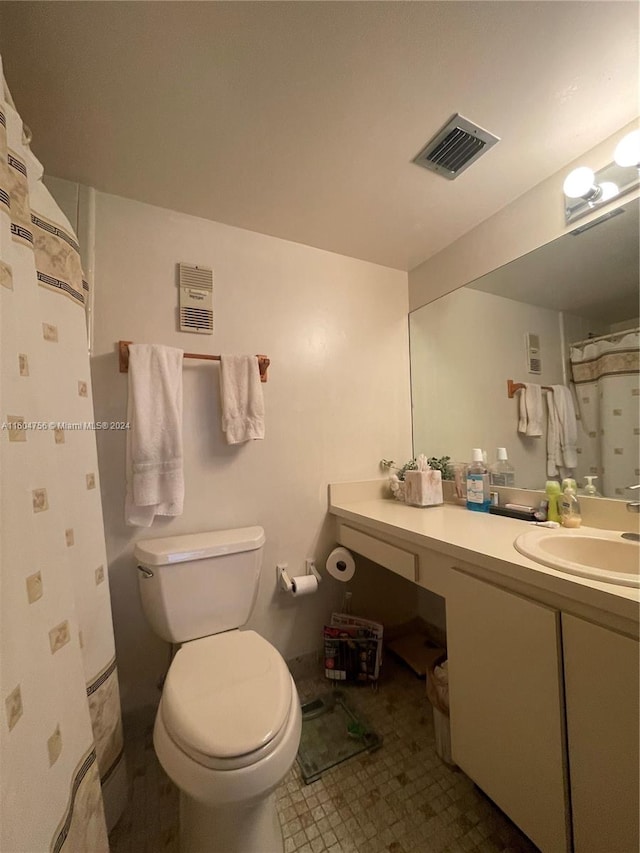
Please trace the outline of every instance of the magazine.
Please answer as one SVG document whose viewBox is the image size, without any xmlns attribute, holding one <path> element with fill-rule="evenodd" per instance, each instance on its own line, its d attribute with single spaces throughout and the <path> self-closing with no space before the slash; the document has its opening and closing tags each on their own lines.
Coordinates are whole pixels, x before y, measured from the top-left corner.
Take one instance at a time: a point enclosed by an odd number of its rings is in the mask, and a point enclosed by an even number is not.
<svg viewBox="0 0 640 853">
<path fill-rule="evenodd" d="M 382 658 L 383 626 L 379 623 L 346 614 L 332 613 L 330 625 L 324 625 L 325 676 L 330 680 L 339 681 L 371 682 L 378 679 Z"/>
</svg>

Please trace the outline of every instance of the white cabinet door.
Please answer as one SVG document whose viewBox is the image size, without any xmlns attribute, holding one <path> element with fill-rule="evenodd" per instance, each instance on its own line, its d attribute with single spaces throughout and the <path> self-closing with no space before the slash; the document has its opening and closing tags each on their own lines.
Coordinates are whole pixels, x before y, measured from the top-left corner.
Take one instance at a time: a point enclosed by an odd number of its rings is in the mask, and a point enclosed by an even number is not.
<svg viewBox="0 0 640 853">
<path fill-rule="evenodd" d="M 638 641 L 564 613 L 562 619 L 569 760 L 575 851 L 579 853 L 637 853 L 640 848 L 639 815 L 640 794 L 639 779 L 640 751 L 639 740 L 640 666 Z"/>
<path fill-rule="evenodd" d="M 562 691 L 562 673 L 559 654 L 560 619 L 557 611 L 456 571 L 446 605 L 450 690 L 452 751 L 454 760 L 544 853 L 557 853 L 568 850 L 568 814 Z"/>
</svg>

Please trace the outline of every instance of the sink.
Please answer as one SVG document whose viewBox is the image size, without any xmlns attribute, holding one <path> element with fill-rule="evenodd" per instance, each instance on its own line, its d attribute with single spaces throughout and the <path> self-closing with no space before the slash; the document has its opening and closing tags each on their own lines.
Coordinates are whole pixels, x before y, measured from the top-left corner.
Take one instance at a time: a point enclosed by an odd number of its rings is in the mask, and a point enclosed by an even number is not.
<svg viewBox="0 0 640 853">
<path fill-rule="evenodd" d="M 514 546 L 518 552 L 539 563 L 564 572 L 624 586 L 640 587 L 640 544 L 623 538 L 619 532 L 590 529 L 572 530 L 537 528 L 520 535 L 514 542 Z"/>
</svg>

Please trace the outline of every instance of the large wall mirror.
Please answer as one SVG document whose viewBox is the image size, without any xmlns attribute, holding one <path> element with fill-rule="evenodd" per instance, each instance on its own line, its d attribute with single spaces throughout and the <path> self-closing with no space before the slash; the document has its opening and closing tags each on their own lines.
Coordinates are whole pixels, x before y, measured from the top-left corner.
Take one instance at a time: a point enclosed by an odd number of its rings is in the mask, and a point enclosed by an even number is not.
<svg viewBox="0 0 640 853">
<path fill-rule="evenodd" d="M 631 499 L 625 487 L 640 480 L 640 396 L 638 370 L 639 282 L 639 200 L 634 201 L 410 313 L 411 370 L 414 454 L 448 455 L 455 461 L 469 461 L 473 447 L 483 447 L 492 463 L 498 447 L 506 447 L 516 473 L 516 487 L 542 489 L 547 478 L 546 451 L 546 405 L 543 401 L 543 437 L 526 437 L 518 432 L 518 399 L 507 396 L 507 380 L 544 385 L 563 384 L 571 386 L 578 416 L 578 465 L 574 473 L 580 485 L 588 473 L 598 476 L 594 484 L 602 496 Z M 527 335 L 537 335 L 541 373 L 532 373 L 527 350 Z"/>
</svg>

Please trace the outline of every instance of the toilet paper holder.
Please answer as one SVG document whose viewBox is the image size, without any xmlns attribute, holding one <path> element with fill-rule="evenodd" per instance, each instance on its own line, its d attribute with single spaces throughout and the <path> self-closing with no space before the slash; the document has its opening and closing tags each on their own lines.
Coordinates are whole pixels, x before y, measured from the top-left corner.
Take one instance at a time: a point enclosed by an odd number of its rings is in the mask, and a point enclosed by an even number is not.
<svg viewBox="0 0 640 853">
<path fill-rule="evenodd" d="M 277 564 L 276 568 L 278 584 L 282 591 L 290 593 L 294 590 L 294 583 L 295 579 L 288 574 L 288 564 Z M 315 565 L 315 561 L 312 557 L 305 560 L 305 575 L 313 575 L 320 584 L 322 578 Z"/>
</svg>

